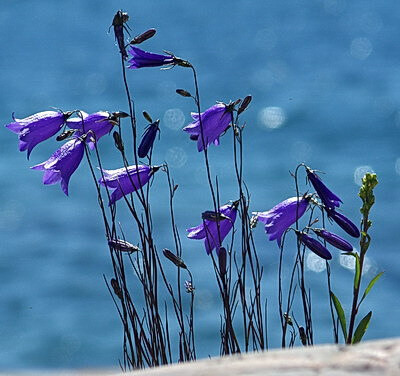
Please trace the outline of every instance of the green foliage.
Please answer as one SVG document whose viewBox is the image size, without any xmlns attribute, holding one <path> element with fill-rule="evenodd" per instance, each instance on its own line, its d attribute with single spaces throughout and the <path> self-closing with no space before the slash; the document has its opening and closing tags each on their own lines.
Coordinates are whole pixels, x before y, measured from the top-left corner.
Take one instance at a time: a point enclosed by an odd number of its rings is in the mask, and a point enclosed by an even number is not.
<svg viewBox="0 0 400 376">
<path fill-rule="evenodd" d="M 346 320 L 345 316 L 344 311 L 340 302 L 333 292 L 331 292 L 331 298 L 333 302 L 336 312 L 338 316 L 341 327 L 343 334 L 345 340 L 347 336 Z"/>
<path fill-rule="evenodd" d="M 360 322 L 355 331 L 354 336 L 352 342 L 354 344 L 360 342 L 368 327 L 372 316 L 372 311 L 370 311 Z"/>
<path fill-rule="evenodd" d="M 385 272 L 380 272 L 372 279 L 365 290 L 361 299 L 358 305 L 359 306 L 360 306 L 362 302 L 370 291 L 374 285 L 380 278 L 383 274 Z"/>
</svg>

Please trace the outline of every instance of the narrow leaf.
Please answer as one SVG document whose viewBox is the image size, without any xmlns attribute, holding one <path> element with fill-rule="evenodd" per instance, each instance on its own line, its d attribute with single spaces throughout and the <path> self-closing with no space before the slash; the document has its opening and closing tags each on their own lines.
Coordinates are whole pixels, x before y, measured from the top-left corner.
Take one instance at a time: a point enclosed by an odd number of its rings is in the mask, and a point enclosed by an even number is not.
<svg viewBox="0 0 400 376">
<path fill-rule="evenodd" d="M 370 311 L 360 322 L 355 331 L 352 343 L 355 344 L 360 342 L 368 327 L 372 316 L 372 311 Z"/>
<path fill-rule="evenodd" d="M 346 320 L 345 316 L 344 311 L 341 304 L 339 300 L 334 294 L 335 293 L 331 292 L 331 298 L 334 304 L 336 312 L 338 316 L 342 331 L 343 333 L 344 339 L 345 341 L 347 337 Z"/>
<path fill-rule="evenodd" d="M 355 261 L 355 270 L 354 283 L 354 287 L 356 290 L 359 286 L 360 274 L 360 259 L 358 254 L 356 253 L 354 253 Z"/>
<path fill-rule="evenodd" d="M 370 282 L 365 290 L 361 299 L 358 305 L 359 306 L 360 306 L 362 302 L 370 291 L 374 285 L 380 278 L 383 274 L 385 272 L 381 272 L 375 276 Z"/>
</svg>

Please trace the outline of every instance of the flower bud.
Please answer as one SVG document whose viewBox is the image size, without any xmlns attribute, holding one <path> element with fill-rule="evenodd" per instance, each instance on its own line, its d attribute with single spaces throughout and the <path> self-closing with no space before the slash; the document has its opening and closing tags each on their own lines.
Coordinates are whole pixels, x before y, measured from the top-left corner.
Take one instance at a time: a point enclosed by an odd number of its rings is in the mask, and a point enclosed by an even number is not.
<svg viewBox="0 0 400 376">
<path fill-rule="evenodd" d="M 238 111 L 238 115 L 239 115 L 246 110 L 250 103 L 252 99 L 252 97 L 253 96 L 249 95 L 247 96 L 246 96 L 239 107 Z"/>
<path fill-rule="evenodd" d="M 144 117 L 149 123 L 153 123 L 153 121 L 150 115 L 145 111 L 142 112 L 144 113 L 142 113 Z"/>
<path fill-rule="evenodd" d="M 187 267 L 182 259 L 173 253 L 169 250 L 168 249 L 164 249 L 163 252 L 164 256 L 168 259 L 175 265 L 184 269 L 187 269 Z"/>
<path fill-rule="evenodd" d="M 221 221 L 227 219 L 229 219 L 230 218 L 221 213 L 213 211 L 206 211 L 202 213 L 202 219 L 205 220 L 214 221 L 212 222 Z"/>
<path fill-rule="evenodd" d="M 71 130 L 67 130 L 56 137 L 57 142 L 58 141 L 61 141 L 73 135 L 75 131 L 74 129 L 69 129 Z"/>
<path fill-rule="evenodd" d="M 192 95 L 187 91 L 183 89 L 176 89 L 176 93 L 184 97 L 192 97 Z"/>
<path fill-rule="evenodd" d="M 346 252 L 350 252 L 353 250 L 353 246 L 348 242 L 346 240 L 335 234 L 330 232 L 323 229 L 312 229 L 316 235 L 322 238 L 327 242 L 333 246 L 337 248 Z"/>
<path fill-rule="evenodd" d="M 122 296 L 122 291 L 116 279 L 112 278 L 110 282 L 116 296 L 117 294 L 118 298 L 122 300 L 123 294 Z"/>
<path fill-rule="evenodd" d="M 116 148 L 122 152 L 124 151 L 124 147 L 123 142 L 121 138 L 119 133 L 116 131 L 114 131 L 113 134 L 113 136 Z"/>
<path fill-rule="evenodd" d="M 218 251 L 218 255 L 219 269 L 221 276 L 224 276 L 226 273 L 227 255 L 227 252 L 225 248 L 224 247 L 220 247 Z"/>
<path fill-rule="evenodd" d="M 193 286 L 191 281 L 187 281 L 187 279 L 184 284 L 185 288 L 187 293 L 193 293 L 195 289 L 195 287 Z"/>
<path fill-rule="evenodd" d="M 358 238 L 360 235 L 359 229 L 356 226 L 352 221 L 342 214 L 337 212 L 334 210 L 327 210 L 328 218 L 332 219 L 334 221 L 346 232 L 351 236 Z"/>
<path fill-rule="evenodd" d="M 140 158 L 144 158 L 149 152 L 152 147 L 155 140 L 156 135 L 159 130 L 159 120 L 156 120 L 156 121 L 150 124 L 146 130 L 143 136 L 140 144 L 138 148 L 138 155 Z"/>
<path fill-rule="evenodd" d="M 120 239 L 112 239 L 108 241 L 108 244 L 112 249 L 123 252 L 131 253 L 140 251 L 139 247 L 136 246 L 124 240 Z"/>
<path fill-rule="evenodd" d="M 130 42 L 131 45 L 138 44 L 140 44 L 145 41 L 153 37 L 156 33 L 156 29 L 152 28 L 133 38 Z"/>
<path fill-rule="evenodd" d="M 317 240 L 313 238 L 312 238 L 305 233 L 304 232 L 296 231 L 296 234 L 300 242 L 303 244 L 313 252 L 323 259 L 328 260 L 332 259 L 332 256 L 325 246 Z"/>
</svg>

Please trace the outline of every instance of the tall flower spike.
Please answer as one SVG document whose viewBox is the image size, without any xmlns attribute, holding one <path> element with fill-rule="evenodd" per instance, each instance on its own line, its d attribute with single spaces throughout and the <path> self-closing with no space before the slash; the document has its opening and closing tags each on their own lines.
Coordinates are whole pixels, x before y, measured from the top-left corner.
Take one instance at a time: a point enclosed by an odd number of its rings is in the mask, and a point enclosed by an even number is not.
<svg viewBox="0 0 400 376">
<path fill-rule="evenodd" d="M 325 184 L 321 180 L 315 173 L 315 172 L 306 166 L 307 177 L 313 186 L 316 192 L 320 198 L 325 207 L 329 209 L 334 209 L 335 207 L 339 207 L 342 200 L 327 188 Z"/>
<path fill-rule="evenodd" d="M 114 170 L 101 170 L 104 176 L 98 181 L 101 185 L 115 190 L 111 194 L 109 206 L 113 204 L 124 196 L 136 191 L 146 184 L 147 184 L 151 177 L 161 166 L 132 165 L 132 166 L 125 167 Z"/>
<path fill-rule="evenodd" d="M 199 152 L 207 148 L 212 143 L 219 146 L 219 138 L 223 132 L 225 132 L 229 126 L 232 118 L 231 114 L 232 108 L 223 103 L 218 103 L 199 115 L 198 113 L 190 113 L 194 121 L 190 124 L 183 128 L 183 131 L 187 132 L 192 140 L 197 140 L 197 146 Z M 203 132 L 201 132 L 201 127 L 202 125 Z M 204 143 L 202 142 L 204 137 Z"/>
<path fill-rule="evenodd" d="M 304 232 L 296 231 L 296 234 L 300 242 L 304 244 L 309 249 L 320 257 L 326 260 L 330 260 L 332 259 L 332 255 L 331 254 L 324 245 L 317 240 L 309 236 L 305 233 Z"/>
<path fill-rule="evenodd" d="M 208 255 L 216 248 L 218 249 L 222 246 L 222 242 L 231 230 L 233 226 L 236 219 L 238 202 L 236 200 L 234 203 L 225 205 L 219 208 L 219 212 L 227 218 L 217 221 L 219 222 L 205 219 L 201 225 L 186 229 L 188 233 L 188 238 L 195 239 L 204 239 L 204 243 L 206 251 Z M 219 225 L 219 231 L 217 230 Z"/>
<path fill-rule="evenodd" d="M 142 139 L 138 148 L 138 155 L 140 158 L 144 158 L 149 152 L 150 148 L 152 148 L 156 136 L 158 131 L 159 131 L 159 120 L 157 120 L 149 125 L 145 131 L 143 135 Z"/>
<path fill-rule="evenodd" d="M 68 186 L 71 175 L 73 174 L 78 167 L 82 159 L 84 152 L 84 142 L 77 138 L 74 138 L 64 144 L 61 148 L 54 152 L 48 160 L 40 164 L 31 167 L 31 169 L 44 171 L 43 182 L 46 185 L 54 184 L 61 181 L 61 187 L 64 193 L 68 196 Z"/>
<path fill-rule="evenodd" d="M 167 65 L 174 65 L 178 63 L 179 59 L 177 59 L 172 55 L 163 55 L 147 52 L 133 46 L 131 46 L 128 50 L 130 57 L 128 61 L 129 65 L 128 68 L 133 69 L 137 69 L 145 67 L 155 67 Z"/>
<path fill-rule="evenodd" d="M 339 213 L 334 210 L 327 210 L 327 212 L 328 218 L 332 219 L 335 222 L 347 233 L 351 236 L 356 238 L 360 237 L 360 232 L 356 225 L 349 219 L 345 216 L 343 214 Z"/>
<path fill-rule="evenodd" d="M 309 204 L 309 196 L 304 196 L 300 197 L 292 197 L 280 203 L 268 211 L 264 212 L 255 212 L 254 215 L 256 215 L 258 220 L 265 224 L 265 230 L 268 235 L 269 233 L 269 240 L 277 240 L 278 246 L 281 247 L 281 239 L 283 234 L 292 224 L 296 222 L 296 213 L 297 215 L 297 219 L 301 218 L 305 212 Z"/>
<path fill-rule="evenodd" d="M 5 125 L 9 130 L 19 135 L 19 150 L 23 151 L 27 150 L 27 155 L 28 159 L 33 148 L 41 142 L 46 140 L 56 134 L 71 114 L 71 112 L 64 113 L 60 111 L 43 111 L 22 119 L 13 118 L 14 122 Z"/>
<path fill-rule="evenodd" d="M 348 242 L 344 239 L 339 236 L 324 229 L 312 229 L 316 235 L 320 237 L 333 246 L 337 248 L 346 252 L 350 252 L 353 250 L 353 246 Z"/>
<path fill-rule="evenodd" d="M 91 114 L 90 115 L 82 111 L 80 113 L 81 117 L 71 118 L 66 121 L 67 126 L 72 129 L 76 129 L 75 135 L 79 137 L 85 134 L 87 134 L 86 142 L 90 148 L 90 149 L 94 149 L 95 144 L 93 141 L 93 137 L 96 142 L 102 137 L 110 132 L 116 123 L 112 120 L 112 116 L 109 112 L 101 111 Z"/>
</svg>

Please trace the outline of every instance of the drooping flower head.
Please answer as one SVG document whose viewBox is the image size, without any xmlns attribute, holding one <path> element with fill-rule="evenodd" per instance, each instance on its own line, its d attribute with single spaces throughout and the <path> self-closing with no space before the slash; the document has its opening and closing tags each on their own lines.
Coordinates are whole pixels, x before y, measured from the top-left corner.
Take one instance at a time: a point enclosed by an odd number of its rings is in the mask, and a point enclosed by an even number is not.
<svg viewBox="0 0 400 376">
<path fill-rule="evenodd" d="M 330 260 L 332 259 L 332 255 L 331 254 L 324 245 L 317 240 L 311 237 L 305 233 L 304 232 L 296 231 L 296 234 L 300 242 L 304 244 L 309 249 L 320 257 L 326 260 Z"/>
<path fill-rule="evenodd" d="M 131 69 L 136 69 L 146 67 L 155 67 L 167 65 L 176 65 L 180 59 L 177 59 L 173 54 L 164 55 L 147 52 L 133 46 L 131 46 L 128 51 L 131 58 L 127 61 L 130 65 L 127 67 Z"/>
<path fill-rule="evenodd" d="M 353 250 L 353 246 L 348 242 L 344 239 L 337 235 L 324 229 L 316 229 L 312 229 L 316 235 L 320 237 L 333 246 L 337 248 L 346 252 L 350 252 Z"/>
<path fill-rule="evenodd" d="M 320 198 L 325 207 L 329 209 L 334 209 L 335 207 L 339 207 L 342 201 L 339 197 L 329 190 L 319 177 L 315 173 L 315 172 L 308 167 L 306 167 L 307 177 L 313 186 L 316 192 Z"/>
<path fill-rule="evenodd" d="M 221 206 L 218 211 L 220 215 L 215 215 L 215 220 L 207 219 L 203 219 L 203 223 L 197 226 L 187 229 L 188 234 L 188 238 L 195 239 L 204 239 L 204 243 L 207 254 L 209 254 L 215 249 L 219 250 L 222 245 L 222 242 L 231 230 L 236 219 L 238 202 Z M 219 231 L 217 230 L 219 225 Z"/>
<path fill-rule="evenodd" d="M 27 155 L 28 159 L 33 148 L 41 142 L 46 140 L 56 134 L 60 130 L 64 123 L 72 113 L 68 112 L 64 113 L 60 111 L 43 111 L 19 120 L 13 116 L 14 122 L 6 125 L 6 128 L 19 135 L 19 150 L 23 151 L 27 150 Z"/>
<path fill-rule="evenodd" d="M 151 177 L 161 166 L 133 165 L 126 168 L 124 167 L 113 170 L 102 170 L 103 177 L 98 181 L 102 186 L 106 186 L 110 189 L 114 189 L 111 195 L 109 205 L 113 204 L 124 196 L 136 191 L 146 184 L 147 184 Z"/>
<path fill-rule="evenodd" d="M 75 135 L 79 137 L 87 133 L 86 142 L 90 148 L 90 149 L 94 149 L 95 143 L 93 142 L 93 138 L 97 142 L 99 139 L 110 132 L 116 123 L 113 119 L 111 113 L 104 111 L 100 111 L 92 114 L 88 114 L 80 110 L 80 117 L 69 118 L 66 122 L 67 126 L 72 129 L 76 129 Z"/>
<path fill-rule="evenodd" d="M 68 196 L 68 186 L 71 175 L 73 174 L 78 167 L 82 159 L 84 152 L 84 143 L 80 138 L 75 138 L 65 143 L 61 148 L 54 152 L 48 160 L 40 164 L 31 167 L 31 169 L 44 171 L 43 182 L 46 185 L 54 184 L 60 181 L 63 192 Z"/>
<path fill-rule="evenodd" d="M 129 19 L 129 15 L 121 10 L 118 10 L 113 19 L 112 25 L 114 29 L 114 34 L 120 50 L 121 55 L 124 60 L 126 60 L 128 56 L 125 47 L 124 29 L 127 27 L 124 25 Z"/>
<path fill-rule="evenodd" d="M 155 120 L 157 121 L 151 123 L 147 128 L 144 133 L 139 146 L 138 149 L 138 155 L 140 158 L 144 158 L 149 152 L 150 148 L 152 148 L 156 136 L 158 131 L 159 131 L 159 120 Z"/>
<path fill-rule="evenodd" d="M 199 152 L 207 148 L 212 143 L 219 146 L 219 138 L 223 132 L 225 132 L 229 126 L 232 118 L 231 114 L 232 110 L 232 106 L 227 105 L 223 103 L 218 103 L 199 115 L 198 113 L 190 113 L 194 121 L 182 129 L 187 132 L 192 140 L 197 140 L 197 147 Z M 202 142 L 204 137 L 204 143 Z"/>
<path fill-rule="evenodd" d="M 269 233 L 269 240 L 277 240 L 278 246 L 281 247 L 281 239 L 283 234 L 292 224 L 296 222 L 296 214 L 298 219 L 304 214 L 309 204 L 310 196 L 303 196 L 301 197 L 293 197 L 285 200 L 266 212 L 257 212 L 252 214 L 256 215 L 258 220 L 265 224 L 265 230 L 268 235 Z"/>
<path fill-rule="evenodd" d="M 327 210 L 326 213 L 327 211 L 328 218 L 332 219 L 335 222 L 347 233 L 351 236 L 356 238 L 360 237 L 360 232 L 356 225 L 348 218 L 342 214 L 337 212 L 334 210 Z"/>
</svg>

